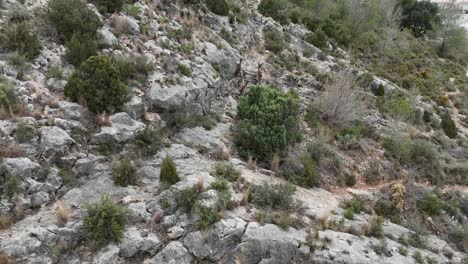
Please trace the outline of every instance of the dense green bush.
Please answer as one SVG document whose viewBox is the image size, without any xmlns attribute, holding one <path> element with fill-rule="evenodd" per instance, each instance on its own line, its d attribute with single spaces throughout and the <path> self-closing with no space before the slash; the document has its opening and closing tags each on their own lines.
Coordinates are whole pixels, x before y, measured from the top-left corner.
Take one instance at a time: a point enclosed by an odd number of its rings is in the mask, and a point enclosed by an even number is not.
<svg viewBox="0 0 468 264">
<path fill-rule="evenodd" d="M 117 166 L 112 169 L 112 174 L 114 179 L 114 183 L 123 187 L 127 187 L 129 185 L 136 185 L 137 179 L 136 174 L 136 170 L 132 165 L 131 160 L 126 156 L 121 160 L 120 165 Z"/>
<path fill-rule="evenodd" d="M 227 0 L 207 0 L 206 3 L 206 4 L 209 9 L 209 10 L 218 15 L 223 16 L 228 16 L 229 14 L 229 7 L 227 2 L 225 1 Z"/>
<path fill-rule="evenodd" d="M 121 11 L 123 7 L 124 0 L 93 0 L 96 2 L 98 9 L 102 12 L 112 13 Z"/>
<path fill-rule="evenodd" d="M 312 34 L 310 34 L 306 35 L 304 40 L 309 43 L 322 50 L 328 50 L 328 39 L 326 34 L 320 29 L 319 29 Z"/>
<path fill-rule="evenodd" d="M 266 183 L 263 185 L 254 185 L 251 192 L 249 196 L 249 201 L 255 205 L 265 209 L 282 210 L 289 211 L 294 210 L 297 206 L 297 202 L 294 200 L 293 195 L 296 189 L 293 185 L 289 184 L 279 184 L 275 185 Z"/>
<path fill-rule="evenodd" d="M 95 13 L 95 12 L 88 7 L 85 1 L 73 0 L 50 0 L 47 7 L 47 16 L 51 23 L 59 34 L 66 40 L 69 40 L 74 34 L 83 35 L 95 36 L 97 29 L 101 26 L 101 22 L 99 18 Z"/>
<path fill-rule="evenodd" d="M 14 196 L 20 189 L 20 181 L 17 176 L 13 175 L 12 175 L 8 173 L 5 176 L 3 187 L 3 191 L 6 196 L 10 198 Z"/>
<path fill-rule="evenodd" d="M 12 84 L 8 80 L 4 80 L 0 78 L 0 115 L 3 116 L 8 117 L 12 117 L 17 113 L 19 109 L 21 104 L 16 94 Z"/>
<path fill-rule="evenodd" d="M 345 209 L 345 217 L 348 219 L 354 219 L 354 214 L 358 214 L 363 211 L 366 210 L 366 205 L 365 207 L 366 202 L 363 198 L 359 196 L 356 196 L 352 198 L 352 199 L 344 201 L 341 206 Z"/>
<path fill-rule="evenodd" d="M 289 144 L 293 144 L 301 140 L 301 134 L 299 126 L 299 113 L 300 109 L 298 96 L 296 92 L 292 90 L 286 93 L 282 93 L 275 88 L 262 86 L 251 86 L 247 95 L 240 98 L 237 110 L 238 121 L 237 126 L 238 131 L 236 137 L 236 142 L 240 149 L 240 153 L 244 157 L 252 155 L 254 159 L 267 162 L 276 153 L 282 153 Z"/>
<path fill-rule="evenodd" d="M 262 15 L 270 17 L 284 24 L 288 21 L 287 11 L 286 9 L 288 5 L 288 0 L 262 0 L 258 6 L 258 10 Z"/>
<path fill-rule="evenodd" d="M 127 208 L 115 203 L 107 196 L 103 196 L 99 202 L 89 205 L 87 209 L 87 215 L 83 221 L 82 230 L 93 239 L 97 247 L 99 248 L 104 246 L 110 242 L 118 242 L 123 236 L 125 227 L 128 223 L 128 215 Z"/>
<path fill-rule="evenodd" d="M 443 114 L 441 118 L 442 119 L 441 124 L 442 127 L 446 135 L 450 138 L 454 138 L 457 136 L 458 132 L 458 130 L 455 123 L 448 112 L 447 112 Z"/>
<path fill-rule="evenodd" d="M 97 55 L 97 46 L 96 42 L 94 38 L 87 35 L 82 36 L 80 35 L 74 34 L 69 41 L 67 41 L 65 45 L 67 49 L 66 52 L 65 57 L 68 62 L 78 67 L 81 63 L 85 61 L 89 58 Z"/>
<path fill-rule="evenodd" d="M 288 158 L 283 166 L 283 170 L 282 174 L 285 179 L 294 184 L 305 187 L 309 187 L 309 188 L 318 186 L 320 182 L 320 176 L 316 169 L 316 164 L 314 160 L 308 155 L 303 155 L 297 162 L 296 159 Z"/>
<path fill-rule="evenodd" d="M 172 185 L 176 183 L 180 180 L 177 171 L 176 166 L 174 162 L 171 157 L 167 156 L 163 161 L 161 165 L 160 172 L 160 181 L 166 184 Z"/>
<path fill-rule="evenodd" d="M 0 47 L 5 50 L 14 51 L 30 60 L 33 59 L 39 55 L 42 48 L 42 45 L 40 41 L 36 30 L 32 26 L 29 22 L 20 22 L 18 23 L 13 23 L 7 26 L 3 26 L 0 30 Z"/>
<path fill-rule="evenodd" d="M 380 216 L 376 216 L 378 217 L 373 218 L 371 222 L 370 226 L 366 233 L 366 235 L 382 238 L 384 237 L 384 233 L 382 225 L 384 221 L 384 219 Z"/>
<path fill-rule="evenodd" d="M 119 79 L 120 75 L 118 70 L 112 62 L 110 58 L 106 56 L 93 56 L 81 64 L 79 68 L 71 75 L 64 89 L 65 95 L 77 103 L 82 96 L 89 110 L 94 113 L 111 113 L 122 108 L 129 98 L 128 93 L 128 89 Z"/>
<path fill-rule="evenodd" d="M 383 145 L 385 149 L 387 154 L 395 158 L 399 161 L 402 162 L 407 162 L 410 160 L 411 156 L 411 145 L 412 143 L 410 138 L 396 133 L 392 133 L 391 135 L 383 139 Z"/>
<path fill-rule="evenodd" d="M 37 134 L 37 133 L 36 129 L 32 126 L 28 125 L 27 123 L 23 121 L 19 121 L 17 125 L 18 126 L 16 130 L 15 137 L 15 139 L 19 144 L 28 142 L 34 138 Z"/>
<path fill-rule="evenodd" d="M 213 170 L 211 174 L 217 177 L 233 182 L 237 180 L 240 176 L 241 174 L 239 170 L 235 168 L 234 164 L 230 162 L 219 162 L 217 163 L 216 163 Z"/>
<path fill-rule="evenodd" d="M 282 33 L 274 29 L 266 29 L 268 30 L 264 30 L 265 50 L 266 49 L 275 53 L 279 53 L 286 48 L 286 44 Z"/>
<path fill-rule="evenodd" d="M 445 208 L 443 200 L 438 197 L 437 195 L 433 194 L 427 194 L 420 203 L 421 209 L 424 212 L 431 216 L 440 214 L 440 212 Z"/>
</svg>

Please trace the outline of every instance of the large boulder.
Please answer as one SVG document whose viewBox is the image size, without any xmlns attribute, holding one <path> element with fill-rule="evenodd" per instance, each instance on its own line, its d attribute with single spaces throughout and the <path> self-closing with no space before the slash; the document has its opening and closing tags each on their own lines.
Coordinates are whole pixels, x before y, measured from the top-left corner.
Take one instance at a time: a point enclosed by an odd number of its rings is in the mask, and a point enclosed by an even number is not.
<svg viewBox="0 0 468 264">
<path fill-rule="evenodd" d="M 97 31 L 97 44 L 102 47 L 113 47 L 117 45 L 118 45 L 118 40 L 113 33 L 108 30 L 109 29 L 102 28 Z"/>
<path fill-rule="evenodd" d="M 280 264 L 287 263 L 302 263 L 310 251 L 309 247 L 304 245 L 306 241 L 307 233 L 304 231 L 291 228 L 288 230 L 283 230 L 276 225 L 268 224 L 262 226 L 258 223 L 252 222 L 248 224 L 240 243 L 224 257 L 227 263 L 236 263 L 236 261 L 240 263 L 276 263 Z"/>
<path fill-rule="evenodd" d="M 175 106 L 181 105 L 184 100 L 186 96 L 186 89 L 184 86 L 180 85 L 163 86 L 159 83 L 153 83 L 147 95 L 148 99 L 151 103 L 154 108 L 159 109 L 168 109 Z"/>
<path fill-rule="evenodd" d="M 177 241 L 172 241 L 155 256 L 151 259 L 145 261 L 144 264 L 190 264 L 195 262 L 194 259 L 188 250 L 184 246 L 181 242 Z"/>
<path fill-rule="evenodd" d="M 141 252 L 153 254 L 158 250 L 161 244 L 159 239 L 152 233 L 150 233 L 145 237 L 140 234 L 136 227 L 131 227 L 125 231 L 124 236 L 120 244 L 120 255 L 124 257 L 134 257 L 137 253 Z"/>
<path fill-rule="evenodd" d="M 69 146 L 76 142 L 69 136 L 67 132 L 58 127 L 54 126 L 52 127 L 42 127 L 39 131 L 41 134 L 41 143 L 42 153 L 45 157 L 49 157 L 53 156 L 57 154 L 67 154 L 68 152 Z"/>
<path fill-rule="evenodd" d="M 230 250 L 236 246 L 241 240 L 244 231 L 246 226 L 246 222 L 238 218 L 236 219 L 232 219 L 222 220 L 214 225 L 214 227 L 206 231 L 200 231 L 189 233 L 183 240 L 184 244 L 195 257 L 199 259 L 208 259 L 217 262 Z"/>
<path fill-rule="evenodd" d="M 107 127 L 102 127 L 100 132 L 94 136 L 94 143 L 99 144 L 110 142 L 127 142 L 133 139 L 137 133 L 143 131 L 146 127 L 144 123 L 137 121 L 133 119 L 126 113 L 118 113 L 111 116 L 111 126 Z"/>
<path fill-rule="evenodd" d="M 38 163 L 32 161 L 28 158 L 6 158 L 5 157 L 4 162 L 11 174 L 12 174 L 24 180 L 33 177 L 37 176 L 37 173 L 40 171 L 41 167 Z"/>
</svg>

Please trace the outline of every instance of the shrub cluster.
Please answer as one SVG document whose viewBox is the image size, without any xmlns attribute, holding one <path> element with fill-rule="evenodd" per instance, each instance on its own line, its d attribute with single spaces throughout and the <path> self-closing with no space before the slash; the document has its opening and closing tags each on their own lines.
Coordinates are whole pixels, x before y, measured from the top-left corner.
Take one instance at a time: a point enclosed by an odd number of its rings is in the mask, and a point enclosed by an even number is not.
<svg viewBox="0 0 468 264">
<path fill-rule="evenodd" d="M 207 6 L 209 10 L 218 15 L 223 16 L 228 16 L 229 14 L 229 6 L 226 0 L 207 0 L 206 3 Z"/>
<path fill-rule="evenodd" d="M 241 174 L 239 170 L 235 168 L 234 164 L 230 162 L 219 162 L 217 163 L 216 163 L 211 174 L 215 176 L 226 180 L 232 182 L 236 181 L 240 176 Z"/>
<path fill-rule="evenodd" d="M 238 117 L 236 142 L 240 149 L 240 153 L 244 157 L 251 155 L 257 160 L 267 162 L 276 153 L 282 153 L 288 145 L 293 144 L 301 140 L 301 134 L 299 126 L 299 111 L 300 113 L 299 99 L 297 93 L 292 90 L 286 93 L 281 92 L 275 88 L 263 86 L 251 86 L 247 95 L 240 98 L 237 110 L 237 119 Z"/>
<path fill-rule="evenodd" d="M 3 26 L 0 30 L 0 48 L 9 51 L 13 51 L 24 57 L 29 60 L 33 59 L 39 55 L 42 48 L 42 45 L 40 41 L 36 30 L 29 21 L 22 21 L 16 23 L 12 22 L 7 26 Z"/>
<path fill-rule="evenodd" d="M 458 132 L 458 130 L 455 123 L 448 112 L 447 112 L 443 114 L 441 118 L 441 124 L 442 128 L 447 136 L 450 138 L 454 138 L 457 136 Z"/>
<path fill-rule="evenodd" d="M 123 7 L 124 1 L 125 0 L 95 0 L 96 3 L 99 10 L 99 11 L 103 12 L 112 13 L 121 11 Z"/>
<path fill-rule="evenodd" d="M 304 155 L 298 160 L 291 158 L 286 159 L 282 169 L 282 174 L 285 179 L 294 184 L 305 187 L 309 187 L 309 188 L 318 186 L 320 182 L 320 176 L 316 169 L 316 163 L 308 154 Z"/>
<path fill-rule="evenodd" d="M 78 67 L 83 62 L 92 56 L 97 56 L 97 45 L 94 37 L 87 35 L 81 36 L 74 33 L 69 41 L 66 41 L 65 45 L 67 49 L 66 52 L 65 57 L 69 63 L 73 64 L 73 65 Z"/>
<path fill-rule="evenodd" d="M 128 100 L 128 89 L 120 80 L 120 74 L 117 68 L 109 57 L 105 56 L 93 56 L 81 64 L 79 68 L 71 75 L 64 89 L 65 95 L 77 103 L 82 98 L 91 112 L 96 113 L 112 113 L 117 110 L 121 109 Z"/>
<path fill-rule="evenodd" d="M 131 160 L 126 156 L 121 160 L 120 165 L 117 166 L 112 169 L 112 173 L 114 180 L 115 183 L 123 187 L 127 187 L 129 185 L 136 185 L 137 179 L 136 174 L 136 170 L 132 165 Z"/>
<path fill-rule="evenodd" d="M 167 156 L 163 161 L 161 165 L 160 172 L 160 178 L 161 182 L 166 183 L 164 184 L 172 185 L 176 183 L 180 180 L 177 171 L 175 164 L 171 157 Z"/>
<path fill-rule="evenodd" d="M 265 49 L 266 49 L 275 53 L 279 53 L 285 49 L 286 47 L 286 43 L 284 37 L 282 33 L 274 29 L 265 29 L 264 31 Z"/>
<path fill-rule="evenodd" d="M 14 89 L 12 85 L 8 80 L 4 80 L 0 79 L 0 112 L 1 118 L 4 118 L 13 117 L 19 112 L 22 105 L 16 94 Z"/>
<path fill-rule="evenodd" d="M 89 205 L 87 209 L 87 215 L 83 221 L 82 230 L 93 239 L 97 247 L 99 248 L 104 246 L 110 242 L 119 242 L 123 235 L 125 227 L 128 223 L 128 213 L 126 207 L 119 205 L 114 202 L 107 196 L 103 196 L 99 202 Z"/>
<path fill-rule="evenodd" d="M 297 208 L 298 204 L 293 197 L 296 187 L 290 184 L 277 184 L 275 185 L 266 183 L 262 185 L 254 185 L 251 192 L 249 196 L 249 200 L 251 203 L 264 209 L 269 209 L 278 210 L 291 211 Z"/>
</svg>

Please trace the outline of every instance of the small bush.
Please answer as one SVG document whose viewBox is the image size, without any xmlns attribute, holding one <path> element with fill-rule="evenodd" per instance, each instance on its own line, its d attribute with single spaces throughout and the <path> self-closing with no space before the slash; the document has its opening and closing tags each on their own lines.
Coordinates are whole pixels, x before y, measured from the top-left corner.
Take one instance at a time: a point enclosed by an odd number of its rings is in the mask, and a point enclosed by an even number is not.
<svg viewBox="0 0 468 264">
<path fill-rule="evenodd" d="M 42 45 L 39 39 L 37 32 L 31 25 L 29 22 L 22 22 L 18 23 L 14 23 L 7 26 L 2 27 L 0 31 L 0 48 L 11 51 L 15 51 L 29 60 L 33 59 L 39 55 L 42 48 Z"/>
<path fill-rule="evenodd" d="M 356 178 L 354 174 L 350 174 L 352 175 L 346 175 L 344 179 L 346 186 L 352 187 L 353 186 L 356 184 Z"/>
<path fill-rule="evenodd" d="M 227 0 L 207 0 L 206 3 L 207 6 L 209 10 L 218 15 L 223 16 L 228 16 L 229 14 L 229 7 L 227 2 L 225 1 Z"/>
<path fill-rule="evenodd" d="M 190 77 L 192 74 L 192 72 L 191 68 L 183 64 L 179 64 L 178 67 L 178 71 L 182 74 L 188 77 Z"/>
<path fill-rule="evenodd" d="M 7 174 L 4 179 L 3 191 L 6 196 L 6 197 L 10 198 L 12 197 L 20 191 L 20 180 L 15 175 Z"/>
<path fill-rule="evenodd" d="M 406 136 L 404 136 L 400 134 L 395 133 L 393 134 L 392 134 L 388 137 L 383 139 L 383 145 L 386 150 L 386 153 L 401 162 L 407 162 L 409 161 L 411 157 L 411 153 L 412 143 L 410 138 Z"/>
<path fill-rule="evenodd" d="M 383 97 L 385 94 L 385 89 L 383 85 L 381 84 L 380 83 L 375 93 L 376 96 Z"/>
<path fill-rule="evenodd" d="M 408 254 L 408 249 L 406 247 L 402 246 L 401 245 L 398 249 L 399 254 L 403 256 L 407 256 Z"/>
<path fill-rule="evenodd" d="M 160 172 L 160 181 L 169 185 L 172 185 L 176 183 L 180 180 L 177 171 L 175 164 L 171 157 L 167 156 L 163 161 L 161 165 Z"/>
<path fill-rule="evenodd" d="M 287 23 L 287 11 L 286 9 L 288 5 L 288 1 L 286 0 L 262 0 L 258 6 L 258 10 L 262 15 L 266 16 L 271 17 L 276 20 L 283 24 Z"/>
<path fill-rule="evenodd" d="M 456 137 L 458 133 L 458 130 L 455 123 L 452 119 L 449 113 L 448 112 L 444 114 L 443 114 L 441 118 L 442 119 L 441 124 L 441 126 L 447 136 L 452 139 Z"/>
<path fill-rule="evenodd" d="M 29 125 L 23 121 L 19 121 L 21 122 L 18 122 L 18 126 L 15 135 L 15 139 L 18 143 L 23 144 L 21 143 L 26 143 L 30 141 L 36 136 L 37 132 L 35 128 Z"/>
<path fill-rule="evenodd" d="M 53 78 L 58 80 L 62 79 L 63 75 L 63 71 L 60 65 L 58 65 L 54 64 L 49 67 L 47 74 L 47 78 Z"/>
<path fill-rule="evenodd" d="M 420 251 L 416 251 L 413 253 L 413 257 L 417 264 L 424 264 L 425 262 L 423 257 Z"/>
<path fill-rule="evenodd" d="M 304 40 L 309 43 L 320 49 L 325 51 L 329 49 L 328 46 L 328 39 L 326 34 L 320 29 L 319 29 L 312 34 L 306 35 Z"/>
<path fill-rule="evenodd" d="M 100 248 L 111 242 L 119 242 L 123 235 L 125 227 L 128 223 L 128 215 L 127 208 L 115 203 L 107 196 L 103 196 L 99 202 L 89 205 L 87 209 L 87 215 L 83 221 L 82 230 L 93 239 L 97 247 Z"/>
<path fill-rule="evenodd" d="M 186 213 L 191 213 L 195 207 L 199 199 L 199 191 L 196 185 L 192 187 L 179 191 L 176 195 L 176 199 L 177 205 L 183 208 Z"/>
<path fill-rule="evenodd" d="M 276 221 L 275 221 L 277 225 L 281 228 L 285 230 L 288 230 L 290 226 L 294 224 L 295 220 L 289 213 L 285 212 L 281 212 L 277 217 Z"/>
<path fill-rule="evenodd" d="M 373 218 L 370 225 L 369 229 L 367 231 L 367 235 L 374 236 L 374 237 L 383 238 L 384 236 L 384 234 L 382 225 L 384 220 L 382 217 L 378 216 L 374 218 Z"/>
<path fill-rule="evenodd" d="M 275 53 L 279 53 L 285 49 L 286 45 L 283 34 L 280 32 L 276 30 L 272 29 L 267 29 L 269 30 L 264 30 L 265 50 L 266 49 Z"/>
<path fill-rule="evenodd" d="M 351 199 L 343 202 L 342 207 L 346 209 L 345 213 L 345 217 L 348 219 L 354 219 L 354 214 L 358 214 L 366 209 L 365 205 L 365 201 L 362 197 L 356 196 Z"/>
<path fill-rule="evenodd" d="M 99 10 L 102 12 L 112 13 L 121 11 L 123 7 L 124 0 L 95 0 L 96 3 Z"/>
<path fill-rule="evenodd" d="M 421 202 L 421 210 L 429 215 L 438 215 L 444 209 L 444 205 L 443 200 L 438 197 L 437 195 L 433 194 L 429 194 L 425 196 Z"/>
<path fill-rule="evenodd" d="M 163 145 L 163 138 L 167 135 L 165 135 L 164 131 L 158 131 L 150 127 L 146 127 L 143 131 L 139 132 L 135 137 L 136 148 L 136 152 L 145 157 L 150 157 L 156 154 L 160 150 Z"/>
<path fill-rule="evenodd" d="M 294 159 L 288 158 L 285 163 L 283 167 L 283 176 L 289 181 L 294 184 L 305 187 L 309 187 L 309 188 L 318 186 L 320 182 L 320 176 L 316 168 L 316 162 L 308 155 L 303 155 L 300 159 L 300 164 Z"/>
<path fill-rule="evenodd" d="M 392 201 L 388 199 L 380 198 L 376 203 L 374 207 L 374 209 L 377 215 L 382 216 L 389 219 L 393 222 L 395 223 L 399 223 L 400 212 L 398 209 Z"/>
<path fill-rule="evenodd" d="M 386 114 L 395 119 L 402 120 L 408 122 L 413 122 L 415 118 L 415 114 L 410 101 L 404 93 L 399 92 L 391 95 L 386 98 L 384 97 L 379 97 L 377 100 L 377 106 L 381 112 Z"/>
<path fill-rule="evenodd" d="M 76 102 L 83 98 L 89 110 L 94 113 L 112 113 L 117 110 L 121 109 L 128 100 L 128 89 L 119 79 L 119 72 L 108 56 L 93 56 L 81 64 L 79 68 L 71 75 L 64 89 L 65 95 Z"/>
<path fill-rule="evenodd" d="M 179 130 L 186 127 L 192 127 L 201 126 L 208 130 L 214 127 L 215 122 L 211 116 L 203 114 L 201 109 L 195 104 L 183 104 L 178 106 L 173 106 L 168 109 L 163 113 L 163 117 L 166 121 L 168 127 L 174 130 Z"/>
<path fill-rule="evenodd" d="M 212 172 L 212 175 L 226 180 L 232 182 L 236 181 L 240 176 L 241 174 L 239 170 L 235 168 L 234 164 L 230 162 L 219 162 L 217 163 L 216 163 Z"/>
<path fill-rule="evenodd" d="M 299 114 L 300 110 L 299 103 L 299 99 L 297 93 L 291 90 L 286 94 L 281 92 L 274 88 L 261 86 L 251 86 L 248 95 L 241 97 L 237 109 L 237 116 L 238 120 L 237 127 L 236 142 L 240 149 L 240 154 L 244 157 L 253 156 L 253 158 L 261 161 L 268 162 L 274 154 L 283 152 L 289 144 L 293 144 L 301 140 L 301 133 L 299 127 Z"/>
<path fill-rule="evenodd" d="M 250 194 L 249 198 L 250 202 L 262 208 L 277 210 L 281 210 L 290 211 L 296 208 L 296 202 L 292 196 L 295 191 L 295 187 L 290 184 L 280 185 L 282 184 L 273 185 L 267 184 L 262 185 L 254 185 Z"/>
<path fill-rule="evenodd" d="M 136 185 L 137 179 L 136 174 L 136 170 L 132 165 L 131 161 L 129 157 L 125 157 L 121 162 L 119 166 L 114 167 L 112 170 L 112 174 L 114 179 L 114 183 L 123 187 L 127 187 L 129 185 Z"/>
<path fill-rule="evenodd" d="M 198 221 L 197 226 L 201 229 L 205 229 L 212 225 L 213 224 L 219 221 L 221 218 L 218 213 L 214 210 L 208 207 L 201 205 L 197 205 L 196 208 L 195 212 L 200 216 L 200 220 Z"/>
<path fill-rule="evenodd" d="M 65 57 L 67 61 L 75 66 L 79 66 L 82 62 L 86 61 L 89 57 L 97 55 L 97 46 L 96 42 L 94 38 L 87 35 L 82 36 L 80 35 L 74 34 L 69 41 L 67 41 L 65 45 L 67 49 L 66 52 Z"/>
<path fill-rule="evenodd" d="M 62 35 L 65 40 L 69 40 L 75 34 L 82 36 L 84 35 L 95 36 L 97 29 L 101 26 L 101 22 L 98 16 L 87 5 L 85 1 L 69 0 L 49 0 L 47 8 L 47 17 L 60 35 Z"/>
</svg>

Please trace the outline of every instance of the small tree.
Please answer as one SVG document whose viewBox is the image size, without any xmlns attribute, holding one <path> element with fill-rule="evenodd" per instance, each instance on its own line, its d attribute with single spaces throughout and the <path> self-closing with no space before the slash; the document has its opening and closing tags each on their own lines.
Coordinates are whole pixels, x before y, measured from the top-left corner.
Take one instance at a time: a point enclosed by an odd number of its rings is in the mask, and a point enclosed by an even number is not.
<svg viewBox="0 0 468 264">
<path fill-rule="evenodd" d="M 206 3 L 208 8 L 214 13 L 221 16 L 228 16 L 229 14 L 229 7 L 227 2 L 225 1 L 227 0 L 207 0 L 207 2 Z"/>
<path fill-rule="evenodd" d="M 90 236 L 95 242 L 97 247 L 99 248 L 104 246 L 110 242 L 118 242 L 122 238 L 125 227 L 128 223 L 128 213 L 126 207 L 119 205 L 114 202 L 107 196 L 103 196 L 99 202 L 88 206 L 87 211 L 87 215 L 83 221 L 82 230 Z"/>
<path fill-rule="evenodd" d="M 97 30 L 101 25 L 101 21 L 94 11 L 88 7 L 85 1 L 75 0 L 49 0 L 47 8 L 47 16 L 52 25 L 53 25 L 59 34 L 62 35 L 65 40 L 69 40 L 74 34 L 95 36 Z"/>
<path fill-rule="evenodd" d="M 237 115 L 238 121 L 237 126 L 238 132 L 236 136 L 236 141 L 242 156 L 247 157 L 252 154 L 253 158 L 267 163 L 275 153 L 282 153 L 289 144 L 293 144 L 301 140 L 301 134 L 299 126 L 299 114 L 300 110 L 298 94 L 292 90 L 286 93 L 281 92 L 275 88 L 263 86 L 252 86 L 247 96 L 241 97 L 237 108 Z"/>
<path fill-rule="evenodd" d="M 177 171 L 176 167 L 174 162 L 170 156 L 167 156 L 163 161 L 161 165 L 160 172 L 160 178 L 161 182 L 171 185 L 175 184 L 176 183 L 180 180 Z"/>
<path fill-rule="evenodd" d="M 132 166 L 131 161 L 128 157 L 126 157 L 121 161 L 120 165 L 113 168 L 112 173 L 114 180 L 115 183 L 123 187 L 125 187 L 129 185 L 135 185 L 137 180 L 136 173 L 136 169 Z"/>
<path fill-rule="evenodd" d="M 70 40 L 66 42 L 67 51 L 65 56 L 68 62 L 78 67 L 81 63 L 88 59 L 89 57 L 97 55 L 97 46 L 96 42 L 93 37 L 87 36 L 89 35 L 82 36 L 74 34 Z"/>
<path fill-rule="evenodd" d="M 2 27 L 0 31 L 0 47 L 6 50 L 15 51 L 19 54 L 29 59 L 33 59 L 39 55 L 42 48 L 42 45 L 40 41 L 36 30 L 32 26 L 29 22 L 22 22 L 18 23 L 14 23 L 10 25 Z"/>
<path fill-rule="evenodd" d="M 458 132 L 455 122 L 452 119 L 449 113 L 447 112 L 443 114 L 441 118 L 441 125 L 446 135 L 450 138 L 454 138 L 457 136 Z"/>
<path fill-rule="evenodd" d="M 129 100 L 128 93 L 128 89 L 120 80 L 120 75 L 118 70 L 109 57 L 105 56 L 93 56 L 81 64 L 81 65 L 70 77 L 67 84 L 64 89 L 65 95 L 75 101 L 79 101 L 80 98 L 83 98 L 89 110 L 94 113 L 111 113 L 122 108 L 123 105 Z"/>
</svg>

